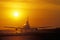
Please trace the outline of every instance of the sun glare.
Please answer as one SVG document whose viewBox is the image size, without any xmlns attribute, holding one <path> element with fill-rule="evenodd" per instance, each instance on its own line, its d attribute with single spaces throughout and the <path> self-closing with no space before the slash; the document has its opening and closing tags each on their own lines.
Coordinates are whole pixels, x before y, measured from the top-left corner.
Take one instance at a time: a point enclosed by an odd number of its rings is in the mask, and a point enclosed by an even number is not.
<svg viewBox="0 0 60 40">
<path fill-rule="evenodd" d="M 21 10 L 15 10 L 17 9 L 13 10 L 12 10 L 9 15 L 10 15 L 9 18 L 17 20 L 24 19 L 26 17 L 27 13 L 26 13 Z"/>
<path fill-rule="evenodd" d="M 14 17 L 18 17 L 19 15 L 19 13 L 18 12 L 14 12 L 13 16 L 14 14 Z"/>
</svg>

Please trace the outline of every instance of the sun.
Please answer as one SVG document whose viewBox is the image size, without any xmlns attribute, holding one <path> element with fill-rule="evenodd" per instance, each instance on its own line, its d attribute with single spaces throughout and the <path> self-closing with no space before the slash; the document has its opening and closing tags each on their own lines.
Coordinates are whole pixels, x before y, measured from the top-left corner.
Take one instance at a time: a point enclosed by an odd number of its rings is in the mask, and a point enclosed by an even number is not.
<svg viewBox="0 0 60 40">
<path fill-rule="evenodd" d="M 14 12 L 13 16 L 14 15 L 16 17 L 20 16 L 19 15 L 19 13 L 18 12 Z"/>
</svg>

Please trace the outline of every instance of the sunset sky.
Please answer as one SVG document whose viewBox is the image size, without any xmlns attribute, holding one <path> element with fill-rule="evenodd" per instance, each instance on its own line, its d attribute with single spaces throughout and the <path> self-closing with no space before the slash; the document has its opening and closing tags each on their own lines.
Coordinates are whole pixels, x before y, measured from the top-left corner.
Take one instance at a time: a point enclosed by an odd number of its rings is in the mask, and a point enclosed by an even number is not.
<svg viewBox="0 0 60 40">
<path fill-rule="evenodd" d="M 0 24 L 1 28 L 3 26 L 23 26 L 26 20 L 26 17 L 29 16 L 29 21 L 31 26 L 60 26 L 60 0 L 0 0 Z M 16 14 L 17 12 L 17 16 Z"/>
</svg>

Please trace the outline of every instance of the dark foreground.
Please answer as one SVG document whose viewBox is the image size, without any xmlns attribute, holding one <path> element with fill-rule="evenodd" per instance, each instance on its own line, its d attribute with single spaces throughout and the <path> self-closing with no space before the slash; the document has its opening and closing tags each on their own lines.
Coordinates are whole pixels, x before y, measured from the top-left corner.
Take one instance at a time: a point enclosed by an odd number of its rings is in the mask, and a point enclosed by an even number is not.
<svg viewBox="0 0 60 40">
<path fill-rule="evenodd" d="M 28 33 L 20 35 L 1 35 L 0 33 L 0 40 L 60 40 L 60 28 L 58 28 L 54 29 L 46 30 L 47 32 L 34 33 L 29 33 L 28 35 Z"/>
</svg>

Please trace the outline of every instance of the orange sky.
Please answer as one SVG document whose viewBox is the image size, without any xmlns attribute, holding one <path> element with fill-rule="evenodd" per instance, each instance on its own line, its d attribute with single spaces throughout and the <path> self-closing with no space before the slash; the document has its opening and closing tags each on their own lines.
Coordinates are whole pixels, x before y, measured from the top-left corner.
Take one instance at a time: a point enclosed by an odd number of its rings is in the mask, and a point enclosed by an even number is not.
<svg viewBox="0 0 60 40">
<path fill-rule="evenodd" d="M 26 20 L 26 16 L 29 16 L 29 21 L 31 26 L 49 26 L 47 25 L 54 26 L 60 26 L 60 0 L 7 0 L 9 1 L 5 0 L 0 0 L 0 26 L 22 26 L 25 22 Z M 19 11 L 20 15 L 21 14 L 18 19 L 17 19 L 12 16 L 14 10 L 15 12 L 16 10 Z"/>
</svg>

